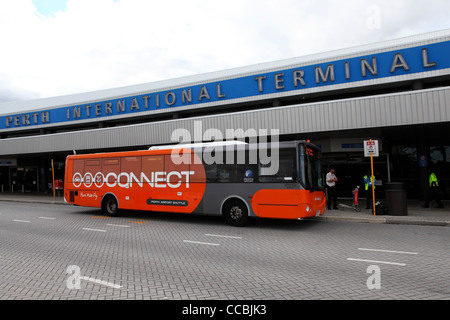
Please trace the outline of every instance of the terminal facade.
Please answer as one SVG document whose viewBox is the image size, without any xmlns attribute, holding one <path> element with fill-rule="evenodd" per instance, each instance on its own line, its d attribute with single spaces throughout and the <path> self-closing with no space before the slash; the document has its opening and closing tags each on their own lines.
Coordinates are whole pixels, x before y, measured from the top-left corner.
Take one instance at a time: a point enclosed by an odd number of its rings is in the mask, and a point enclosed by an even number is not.
<svg viewBox="0 0 450 320">
<path fill-rule="evenodd" d="M 374 169 L 377 180 L 377 198 L 383 198 L 387 182 L 406 182 L 408 198 L 423 200 L 426 196 L 429 169 L 435 171 L 444 190 L 444 198 L 450 197 L 450 39 L 450 29 L 437 32 L 342 50 L 229 70 L 127 87 L 23 102 L 11 102 L 0 104 L 0 110 L 30 110 L 0 114 L 0 186 L 2 192 L 49 192 L 49 185 L 52 181 L 52 160 L 56 180 L 63 179 L 65 158 L 70 154 L 146 149 L 151 146 L 182 142 L 214 141 L 245 136 L 248 141 L 254 136 L 275 135 L 281 141 L 298 139 L 309 140 L 322 148 L 324 171 L 334 168 L 339 179 L 338 197 L 351 197 L 353 188 L 363 184 L 363 177 L 370 168 L 370 159 L 364 157 L 363 141 L 371 139 L 379 141 L 380 155 L 375 160 Z M 175 135 L 179 131 L 191 133 L 188 138 Z"/>
</svg>

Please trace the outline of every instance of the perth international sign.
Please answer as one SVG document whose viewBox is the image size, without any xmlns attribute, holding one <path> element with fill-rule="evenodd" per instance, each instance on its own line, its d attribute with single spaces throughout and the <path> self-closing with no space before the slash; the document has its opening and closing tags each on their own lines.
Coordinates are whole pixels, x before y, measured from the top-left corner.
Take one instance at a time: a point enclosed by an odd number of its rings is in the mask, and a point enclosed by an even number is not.
<svg viewBox="0 0 450 320">
<path fill-rule="evenodd" d="M 150 91 L 146 93 L 71 105 L 65 105 L 44 109 L 37 105 L 35 111 L 0 116 L 0 131 L 28 129 L 32 127 L 51 126 L 114 119 L 125 117 L 134 117 L 144 115 L 228 104 L 287 96 L 293 96 L 315 91 L 316 92 L 342 88 L 350 85 L 359 86 L 368 85 L 372 82 L 383 83 L 395 82 L 402 76 L 421 78 L 432 72 L 450 70 L 450 41 L 392 51 L 387 51 L 317 64 L 303 64 L 282 68 L 276 71 L 239 75 L 229 78 L 192 85 L 180 86 L 174 89 Z"/>
</svg>

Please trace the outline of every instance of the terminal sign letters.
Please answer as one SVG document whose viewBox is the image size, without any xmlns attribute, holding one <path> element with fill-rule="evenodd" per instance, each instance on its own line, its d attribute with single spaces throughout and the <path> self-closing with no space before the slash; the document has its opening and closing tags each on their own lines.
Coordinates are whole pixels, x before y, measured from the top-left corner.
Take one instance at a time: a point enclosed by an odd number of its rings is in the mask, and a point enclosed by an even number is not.
<svg viewBox="0 0 450 320">
<path fill-rule="evenodd" d="M 35 109 L 43 111 L 36 111 L 0 116 L 0 131 L 16 130 L 42 126 L 54 126 L 111 119 L 136 116 L 140 114 L 144 116 L 150 113 L 172 112 L 180 108 L 196 108 L 230 104 L 245 101 L 275 98 L 281 96 L 292 96 L 301 94 L 302 90 L 327 91 L 329 86 L 347 86 L 351 83 L 363 83 L 367 81 L 375 81 L 384 83 L 397 81 L 398 77 L 407 75 L 425 77 L 427 72 L 435 72 L 441 70 L 450 69 L 450 41 L 443 42 L 413 47 L 399 50 L 382 52 L 364 55 L 322 63 L 302 63 L 275 71 L 263 71 L 245 75 L 237 75 L 228 79 L 212 80 L 208 82 L 177 87 L 170 89 L 159 88 L 151 89 L 147 92 L 130 96 L 113 98 L 106 100 L 100 100 L 88 101 L 74 105 L 50 107 L 45 111 L 42 106 L 36 105 Z"/>
</svg>

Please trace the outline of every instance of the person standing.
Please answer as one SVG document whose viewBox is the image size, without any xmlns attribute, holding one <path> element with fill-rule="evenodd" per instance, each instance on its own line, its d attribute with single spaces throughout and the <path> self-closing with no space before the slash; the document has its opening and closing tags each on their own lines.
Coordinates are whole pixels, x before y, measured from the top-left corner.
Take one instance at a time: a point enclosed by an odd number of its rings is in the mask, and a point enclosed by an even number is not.
<svg viewBox="0 0 450 320">
<path fill-rule="evenodd" d="M 373 199 L 372 180 L 372 176 L 369 170 L 366 175 L 363 178 L 365 186 L 365 190 L 367 202 L 366 203 L 366 209 L 370 209 L 373 205 Z M 375 189 L 376 183 L 376 181 L 375 176 L 373 176 L 374 184 L 373 183 Z"/>
<path fill-rule="evenodd" d="M 439 183 L 436 174 L 432 171 L 429 177 L 429 185 L 426 203 L 423 207 L 428 208 L 429 208 L 429 203 L 434 200 L 435 200 L 439 208 L 444 208 L 444 207 L 441 201 L 439 191 Z"/>
<path fill-rule="evenodd" d="M 333 167 L 328 174 L 326 176 L 326 181 L 328 192 L 327 202 L 327 206 L 328 210 L 332 210 L 331 208 L 331 204 L 333 204 L 333 209 L 337 210 L 338 209 L 337 204 L 336 187 L 336 183 L 338 180 L 335 174 L 335 170 Z"/>
</svg>

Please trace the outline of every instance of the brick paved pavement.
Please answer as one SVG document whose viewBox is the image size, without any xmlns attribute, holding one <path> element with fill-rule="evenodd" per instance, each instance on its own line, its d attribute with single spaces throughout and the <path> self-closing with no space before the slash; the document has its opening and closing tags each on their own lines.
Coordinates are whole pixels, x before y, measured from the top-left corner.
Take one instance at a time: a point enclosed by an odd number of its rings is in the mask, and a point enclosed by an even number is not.
<svg viewBox="0 0 450 320">
<path fill-rule="evenodd" d="M 191 217 L 175 215 L 130 213 L 126 216 L 115 218 L 104 217 L 95 209 L 32 203 L 0 202 L 0 300 L 50 299 L 69 300 L 107 299 L 136 300 L 146 299 L 157 300 L 237 300 L 364 299 L 450 299 L 448 228 L 375 224 L 304 221 L 278 221 L 256 220 L 248 228 L 232 228 L 216 217 Z M 368 262 L 359 260 L 384 261 L 405 264 L 401 265 L 380 264 L 382 275 L 382 290 L 369 290 L 366 283 Z M 359 248 L 378 248 L 418 254 L 363 251 Z M 79 289 L 70 289 L 67 281 L 79 279 Z M 78 266 L 80 274 L 67 272 L 69 266 Z"/>
</svg>

